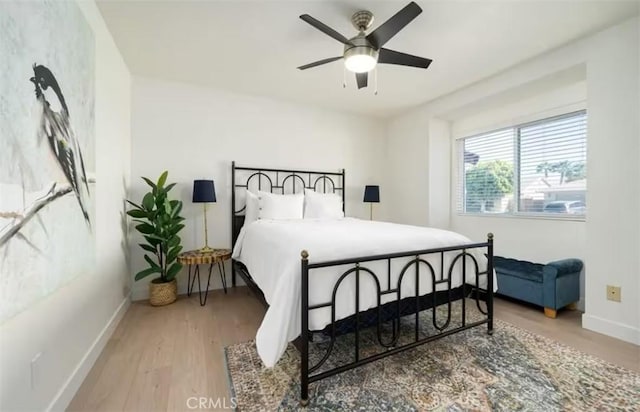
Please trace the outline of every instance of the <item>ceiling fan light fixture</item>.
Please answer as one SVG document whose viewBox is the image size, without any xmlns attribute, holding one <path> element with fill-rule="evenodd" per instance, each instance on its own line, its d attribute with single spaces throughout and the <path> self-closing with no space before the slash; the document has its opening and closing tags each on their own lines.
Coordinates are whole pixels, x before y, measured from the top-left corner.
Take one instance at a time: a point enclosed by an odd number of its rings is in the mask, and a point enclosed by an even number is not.
<svg viewBox="0 0 640 412">
<path fill-rule="evenodd" d="M 344 58 L 346 69 L 352 72 L 359 73 L 368 72 L 375 68 L 378 58 L 378 53 L 374 48 L 363 46 L 359 46 L 357 47 L 353 47 L 345 51 Z"/>
<path fill-rule="evenodd" d="M 344 60 L 344 72 L 349 71 L 355 73 L 357 89 L 366 88 L 368 84 L 369 72 L 377 68 L 377 63 L 426 69 L 430 66 L 433 60 L 384 48 L 385 44 L 419 15 L 423 12 L 419 5 L 412 1 L 410 3 L 369 33 L 374 17 L 370 11 L 364 10 L 357 11 L 352 17 L 351 21 L 358 32 L 354 37 L 348 38 L 320 21 L 307 14 L 300 15 L 300 19 L 344 45 L 343 55 L 327 58 L 298 67 L 300 71 L 324 65 L 342 59 Z M 374 73 L 374 84 L 377 84 L 377 69 Z M 346 79 L 342 85 L 346 88 Z"/>
</svg>

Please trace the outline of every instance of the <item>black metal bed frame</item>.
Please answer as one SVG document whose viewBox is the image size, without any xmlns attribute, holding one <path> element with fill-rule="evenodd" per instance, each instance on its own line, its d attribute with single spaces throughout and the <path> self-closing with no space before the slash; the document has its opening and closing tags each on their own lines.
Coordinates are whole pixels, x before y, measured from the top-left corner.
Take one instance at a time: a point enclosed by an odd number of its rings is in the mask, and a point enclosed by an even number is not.
<svg viewBox="0 0 640 412">
<path fill-rule="evenodd" d="M 290 193 L 294 194 L 305 189 L 321 190 L 324 194 L 330 192 L 334 193 L 338 192 L 342 195 L 343 213 L 345 209 L 345 173 L 344 169 L 337 172 L 330 172 L 302 170 L 248 167 L 236 166 L 235 161 L 232 161 L 231 175 L 232 183 L 231 226 L 232 246 L 234 245 L 244 222 L 246 205 L 237 210 L 236 192 L 248 190 L 253 179 L 257 179 L 257 189 L 272 192 L 279 189 L 282 194 L 288 193 L 286 188 L 290 187 Z M 245 267 L 239 262 L 232 260 L 232 286 L 236 287 L 236 269 L 245 282 L 266 306 L 266 302 L 262 293 L 253 280 Z M 236 179 L 238 172 L 245 172 L 247 176 L 239 184 Z M 301 187 L 295 183 L 303 183 Z M 286 183 L 291 182 L 289 187 Z"/>
<path fill-rule="evenodd" d="M 309 384 L 314 382 L 455 333 L 485 324 L 489 334 L 493 334 L 493 235 L 489 232 L 486 242 L 439 248 L 410 251 L 321 262 L 309 262 L 309 253 L 304 249 L 301 254 L 301 336 L 294 342 L 301 355 L 301 405 L 307 405 L 309 400 Z M 261 190 L 263 177 L 270 182 L 270 190 L 279 189 L 285 194 L 285 182 L 294 175 L 293 181 L 300 180 L 304 187 L 316 189 L 319 181 L 324 181 L 323 191 L 327 192 L 326 183 L 330 180 L 333 192 L 341 191 L 344 205 L 345 187 L 345 172 L 324 172 L 246 167 L 238 167 L 232 162 L 232 237 L 234 245 L 244 220 L 243 208 L 236 210 L 236 190 L 248 189 L 251 179 L 257 176 Z M 355 287 L 354 300 L 356 313 L 352 317 L 354 321 L 354 361 L 337 367 L 319 372 L 332 353 L 337 336 L 336 327 L 336 295 L 341 284 L 351 276 L 355 277 Z M 309 331 L 309 312 L 326 308 L 331 308 L 331 322 L 328 327 L 330 339 L 327 351 L 315 365 L 309 365 L 309 343 L 313 337 L 313 331 Z M 333 288 L 331 301 L 309 305 L 309 273 L 313 270 L 346 265 L 350 267 L 341 274 Z M 469 292 L 475 291 L 474 297 L 477 308 L 486 318 L 469 323 L 466 318 L 467 270 L 468 259 L 475 273 L 475 285 L 470 287 Z M 360 311 L 360 284 L 362 276 L 369 276 L 377 288 L 377 306 L 366 311 Z M 414 315 L 414 332 L 413 341 L 399 345 L 400 331 L 400 318 L 408 315 L 406 310 L 401 311 L 400 304 L 411 300 L 416 304 L 409 312 Z M 376 342 L 385 350 L 363 358 L 360 353 L 360 333 L 362 328 L 376 325 Z M 263 303 L 267 305 L 261 290 L 254 282 L 245 266 L 240 262 L 232 261 L 232 285 L 236 286 L 236 271 Z M 432 308 L 432 323 L 438 334 L 421 337 L 419 313 L 427 308 Z M 431 302 L 425 306 L 425 295 L 420 296 L 421 267 L 428 269 L 423 272 L 430 276 L 433 291 L 430 295 Z M 402 282 L 409 272 L 414 267 L 415 296 L 401 297 Z M 384 319 L 381 313 L 381 301 L 384 296 L 394 294 L 397 298 L 384 306 L 394 306 L 395 317 L 390 320 Z M 452 316 L 452 303 L 456 300 L 462 301 L 461 326 L 448 329 Z M 376 261 L 387 261 L 386 288 L 382 288 L 381 281 L 385 278 L 378 275 L 366 265 Z M 452 274 L 457 264 L 462 271 L 462 294 L 454 296 L 452 285 Z M 469 250 L 486 248 L 487 266 L 486 271 L 480 271 L 478 262 Z M 399 273 L 397 283 L 392 287 L 391 263 L 395 258 L 406 261 Z M 447 304 L 447 318 L 442 324 L 438 322 L 435 308 L 441 304 Z M 424 256 L 440 254 L 439 277 L 431 263 L 426 260 Z M 387 342 L 383 338 L 381 330 L 383 323 L 391 322 L 391 337 Z M 236 171 L 244 171 L 250 173 L 249 177 L 240 184 L 236 182 Z M 374 314 L 376 322 L 365 324 L 360 317 L 364 314 Z M 457 253 L 445 271 L 445 253 Z M 479 287 L 481 275 L 487 275 L 487 287 L 484 291 Z M 446 285 L 446 290 L 435 292 L 438 285 Z M 334 181 L 334 177 L 340 177 L 339 185 Z M 269 174 L 275 174 L 275 185 Z M 293 183 L 292 194 L 297 189 Z M 479 303 L 485 301 L 485 308 Z"/>
</svg>

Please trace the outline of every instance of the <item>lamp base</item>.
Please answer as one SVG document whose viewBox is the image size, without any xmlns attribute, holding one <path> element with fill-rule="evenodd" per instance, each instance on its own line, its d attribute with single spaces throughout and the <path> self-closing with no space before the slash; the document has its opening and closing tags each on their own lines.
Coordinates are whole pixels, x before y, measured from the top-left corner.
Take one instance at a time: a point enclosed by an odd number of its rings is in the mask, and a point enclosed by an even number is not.
<svg viewBox="0 0 640 412">
<path fill-rule="evenodd" d="M 208 246 L 205 246 L 201 248 L 200 247 L 199 252 L 204 253 L 210 253 L 216 250 Z"/>
</svg>

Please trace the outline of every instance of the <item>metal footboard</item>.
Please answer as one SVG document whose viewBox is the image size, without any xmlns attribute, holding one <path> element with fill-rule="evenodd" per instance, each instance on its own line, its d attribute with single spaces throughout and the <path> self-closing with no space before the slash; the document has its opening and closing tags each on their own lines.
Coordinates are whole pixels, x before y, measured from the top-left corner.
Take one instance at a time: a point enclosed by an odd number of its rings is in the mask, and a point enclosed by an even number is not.
<svg viewBox="0 0 640 412">
<path fill-rule="evenodd" d="M 301 251 L 301 334 L 297 346 L 301 353 L 301 405 L 307 405 L 309 400 L 309 384 L 320 380 L 455 333 L 485 324 L 490 335 L 493 331 L 493 235 L 488 233 L 487 242 L 440 248 L 313 263 L 309 263 L 309 252 Z M 355 292 L 353 297 L 355 305 L 354 358 L 352 362 L 318 372 L 330 357 L 336 343 L 336 297 L 339 287 L 346 279 L 355 277 Z M 376 341 L 385 350 L 362 358 L 360 347 L 361 328 L 360 323 L 360 287 L 363 276 L 373 279 L 377 292 L 377 310 Z M 330 339 L 326 352 L 316 364 L 310 365 L 309 352 L 309 343 L 312 338 L 312 333 L 309 329 L 309 312 L 330 307 L 331 312 Z M 345 265 L 349 267 L 338 279 L 333 288 L 331 301 L 309 305 L 309 275 L 316 269 L 334 267 Z M 399 344 L 400 334 L 400 316 L 401 287 L 404 279 L 411 275 L 413 271 L 415 287 L 415 315 L 413 338 L 407 343 Z M 420 337 L 420 276 L 430 276 L 432 284 L 432 324 L 437 334 Z M 459 327 L 450 327 L 452 315 L 452 273 L 459 262 L 461 263 L 463 292 L 461 302 L 462 313 Z M 475 275 L 474 298 L 478 309 L 484 317 L 480 320 L 469 322 L 466 318 L 466 300 L 464 291 L 467 285 L 467 264 L 471 264 Z M 391 322 L 391 336 L 385 341 L 382 331 L 381 300 L 388 295 L 395 295 L 397 306 L 395 319 L 384 321 Z M 445 285 L 448 298 L 445 303 L 447 307 L 447 315 L 445 319 L 437 320 L 436 288 L 440 285 Z M 387 289 L 382 289 L 379 276 L 366 265 L 375 261 L 387 261 Z M 399 271 L 396 286 L 392 287 L 391 262 L 395 259 L 410 259 Z M 469 250 L 486 248 L 487 266 L 485 271 L 480 271 L 478 262 Z M 424 258 L 431 255 L 440 255 L 440 270 L 438 275 L 432 264 Z M 445 272 L 445 253 L 456 254 Z M 480 275 L 487 275 L 487 287 L 483 291 L 480 286 Z"/>
</svg>

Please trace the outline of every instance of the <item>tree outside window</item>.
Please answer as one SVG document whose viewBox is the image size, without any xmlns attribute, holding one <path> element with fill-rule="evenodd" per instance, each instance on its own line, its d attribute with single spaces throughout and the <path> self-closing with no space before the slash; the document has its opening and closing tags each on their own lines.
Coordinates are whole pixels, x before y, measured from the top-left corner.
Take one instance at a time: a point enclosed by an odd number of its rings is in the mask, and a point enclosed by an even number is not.
<svg viewBox="0 0 640 412">
<path fill-rule="evenodd" d="M 505 196 L 513 193 L 514 170 L 511 163 L 501 160 L 494 160 L 487 162 L 480 162 L 466 171 L 465 183 L 466 201 L 466 210 L 469 212 L 486 212 L 490 211 L 499 212 L 503 211 L 498 205 L 502 204 L 502 200 Z"/>
</svg>

